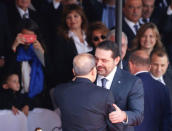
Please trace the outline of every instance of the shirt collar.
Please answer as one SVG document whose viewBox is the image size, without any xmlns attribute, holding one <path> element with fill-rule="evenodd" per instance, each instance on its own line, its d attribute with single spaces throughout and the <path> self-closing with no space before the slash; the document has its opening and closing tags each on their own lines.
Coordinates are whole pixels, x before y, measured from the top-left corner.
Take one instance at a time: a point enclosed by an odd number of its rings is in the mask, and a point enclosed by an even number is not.
<svg viewBox="0 0 172 131">
<path fill-rule="evenodd" d="M 98 75 L 98 79 L 102 80 L 100 79 L 105 78 L 109 81 L 112 81 L 115 75 L 117 69 L 116 65 L 113 70 L 105 77 L 101 75 Z"/>
<path fill-rule="evenodd" d="M 22 19 L 24 17 L 22 16 L 26 13 L 29 14 L 29 10 L 28 9 L 25 11 L 18 6 L 16 5 L 18 11 Z"/>
<path fill-rule="evenodd" d="M 69 30 L 68 34 L 69 38 L 73 38 L 74 39 L 78 38 L 75 34 L 75 33 Z M 85 32 L 81 32 L 83 33 L 83 38 L 85 41 L 86 37 Z"/>
<path fill-rule="evenodd" d="M 151 72 L 151 76 L 156 80 L 162 79 L 161 80 L 163 79 L 161 75 L 161 77 L 155 77 Z"/>
<path fill-rule="evenodd" d="M 55 2 L 57 1 L 53 0 L 53 5 L 54 9 L 58 9 L 59 5 L 60 7 L 60 2 Z"/>
<path fill-rule="evenodd" d="M 134 25 L 135 25 L 139 26 L 137 27 L 140 28 L 139 22 L 135 23 L 131 21 L 125 17 L 124 19 L 130 28 L 131 30 L 132 28 L 132 31 L 136 34 L 134 27 Z"/>
<path fill-rule="evenodd" d="M 146 71 L 140 71 L 135 73 L 134 75 L 137 75 L 141 73 L 148 73 L 148 71 L 144 70 Z"/>
</svg>

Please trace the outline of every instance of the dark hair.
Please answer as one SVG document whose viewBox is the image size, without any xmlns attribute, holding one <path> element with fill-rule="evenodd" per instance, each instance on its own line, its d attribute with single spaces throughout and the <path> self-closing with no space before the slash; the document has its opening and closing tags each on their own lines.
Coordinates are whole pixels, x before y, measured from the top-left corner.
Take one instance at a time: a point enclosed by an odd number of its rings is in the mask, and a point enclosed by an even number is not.
<svg viewBox="0 0 172 131">
<path fill-rule="evenodd" d="M 129 58 L 129 62 L 130 61 L 137 66 L 149 66 L 150 64 L 150 59 L 149 55 L 148 57 L 140 55 L 138 55 L 138 51 L 140 50 L 135 50 L 137 51 L 132 52 Z"/>
<path fill-rule="evenodd" d="M 116 58 L 116 57 L 120 56 L 119 53 L 119 48 L 117 44 L 117 43 L 112 42 L 112 41 L 107 40 L 102 42 L 96 47 L 96 49 L 99 48 L 101 49 L 108 50 L 112 51 L 112 58 Z"/>
<path fill-rule="evenodd" d="M 155 55 L 159 57 L 161 57 L 166 56 L 169 62 L 169 60 L 168 55 L 165 48 L 157 48 L 153 50 L 150 55 L 150 59 L 152 59 L 152 56 Z"/>
<path fill-rule="evenodd" d="M 92 25 L 91 23 L 88 29 L 87 36 L 87 40 L 90 45 L 94 46 L 94 44 L 92 42 L 93 31 L 98 31 L 102 33 L 102 34 L 106 36 L 109 31 L 109 29 L 105 26 L 107 25 L 105 25 L 100 21 L 95 21 L 97 22 L 93 22 Z"/>
<path fill-rule="evenodd" d="M 40 32 L 38 24 L 33 20 L 31 19 L 24 19 L 22 22 L 21 26 L 20 24 L 20 29 L 19 33 L 22 32 L 23 29 L 30 30 L 28 31 L 33 31 L 37 36 L 37 38 L 40 43 L 45 50 L 44 40 L 43 42 L 42 36 Z"/>
<path fill-rule="evenodd" d="M 75 11 L 81 16 L 82 20 L 81 29 L 85 31 L 86 32 L 87 32 L 87 28 L 88 24 L 87 19 L 82 8 L 78 5 L 76 4 L 71 4 L 67 5 L 64 7 L 61 21 L 61 26 L 59 28 L 59 34 L 63 36 L 65 39 L 69 39 L 68 37 L 68 33 L 69 29 L 66 23 L 66 19 L 67 15 L 73 11 Z"/>
<path fill-rule="evenodd" d="M 149 29 L 152 29 L 156 36 L 156 43 L 154 47 L 155 48 L 159 48 L 163 47 L 163 44 L 162 44 L 160 35 L 158 29 L 156 25 L 152 23 L 147 23 L 143 25 L 142 25 L 140 29 L 139 29 L 135 38 L 133 39 L 132 44 L 132 48 L 130 49 L 135 50 L 142 48 L 141 47 L 140 40 L 143 36 L 145 32 Z"/>
<path fill-rule="evenodd" d="M 9 72 L 5 74 L 5 76 L 4 74 L 0 83 L 1 88 L 3 84 L 6 84 L 10 76 L 15 75 L 20 76 L 15 72 Z"/>
</svg>

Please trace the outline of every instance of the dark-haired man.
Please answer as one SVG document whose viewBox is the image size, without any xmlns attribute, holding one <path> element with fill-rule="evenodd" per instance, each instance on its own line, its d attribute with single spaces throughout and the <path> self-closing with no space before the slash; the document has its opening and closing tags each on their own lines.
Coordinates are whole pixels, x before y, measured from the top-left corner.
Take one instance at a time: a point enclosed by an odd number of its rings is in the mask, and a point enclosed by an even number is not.
<svg viewBox="0 0 172 131">
<path fill-rule="evenodd" d="M 171 110 L 172 108 L 172 70 L 170 64 L 169 66 L 169 61 L 168 56 L 165 50 L 163 49 L 156 49 L 158 50 L 154 50 L 151 54 L 151 70 L 150 68 L 151 75 L 154 79 L 159 81 L 163 84 L 168 87 L 170 96 L 171 104 Z M 171 131 L 172 129 L 172 112 L 171 114 Z"/>
<path fill-rule="evenodd" d="M 163 131 L 167 131 L 169 130 L 170 114 L 170 108 L 169 97 L 166 91 L 166 87 L 162 84 L 159 82 L 154 80 L 151 76 L 149 72 L 148 72 L 150 68 L 150 61 L 149 56 L 143 51 L 139 50 L 134 52 L 130 55 L 129 61 L 129 65 L 130 71 L 131 73 L 136 75 L 137 76 L 142 80 L 144 89 L 144 119 L 140 126 L 135 127 L 135 131 L 156 131 L 160 130 Z"/>
<path fill-rule="evenodd" d="M 143 118 L 144 107 L 143 90 L 142 84 L 141 80 L 125 71 L 118 68 L 117 66 L 119 62 L 120 58 L 119 56 L 118 45 L 113 43 L 112 41 L 105 41 L 101 43 L 96 47 L 95 55 L 96 59 L 96 63 L 98 74 L 96 84 L 112 91 L 115 101 L 115 107 L 116 111 L 109 114 L 109 117 L 112 123 L 120 123 L 122 128 L 122 130 L 120 131 L 131 131 L 135 129 L 131 126 L 135 126 L 138 125 L 142 122 Z"/>
</svg>

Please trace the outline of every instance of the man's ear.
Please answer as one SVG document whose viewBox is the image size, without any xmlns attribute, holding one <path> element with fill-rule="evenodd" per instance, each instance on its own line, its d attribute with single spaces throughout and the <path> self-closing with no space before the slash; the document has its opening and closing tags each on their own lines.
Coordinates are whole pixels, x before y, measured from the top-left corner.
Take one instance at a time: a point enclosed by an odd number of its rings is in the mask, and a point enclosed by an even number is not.
<svg viewBox="0 0 172 131">
<path fill-rule="evenodd" d="M 119 65 L 118 64 L 120 61 L 120 57 L 118 56 L 114 59 L 115 61 L 115 65 Z"/>
<path fill-rule="evenodd" d="M 2 87 L 4 89 L 8 89 L 8 88 L 7 84 L 3 84 Z"/>
</svg>

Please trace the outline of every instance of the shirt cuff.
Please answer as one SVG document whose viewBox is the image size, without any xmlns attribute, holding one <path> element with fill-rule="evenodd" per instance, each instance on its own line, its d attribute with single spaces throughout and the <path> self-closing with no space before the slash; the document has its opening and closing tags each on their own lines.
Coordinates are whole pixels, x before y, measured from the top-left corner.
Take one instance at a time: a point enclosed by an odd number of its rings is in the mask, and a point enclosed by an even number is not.
<svg viewBox="0 0 172 131">
<path fill-rule="evenodd" d="M 126 113 L 127 118 L 126 121 L 121 122 L 126 125 L 128 124 L 128 115 Z"/>
</svg>

